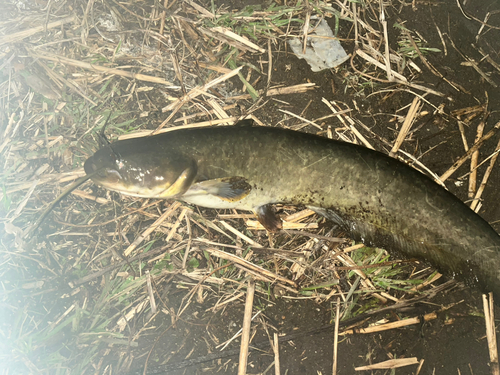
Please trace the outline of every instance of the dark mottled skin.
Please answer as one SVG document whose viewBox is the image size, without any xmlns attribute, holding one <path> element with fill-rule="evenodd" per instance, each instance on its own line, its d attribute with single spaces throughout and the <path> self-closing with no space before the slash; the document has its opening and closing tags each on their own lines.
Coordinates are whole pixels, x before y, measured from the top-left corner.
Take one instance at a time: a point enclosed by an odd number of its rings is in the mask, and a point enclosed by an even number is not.
<svg viewBox="0 0 500 375">
<path fill-rule="evenodd" d="M 342 226 L 354 239 L 411 257 L 427 260 L 443 272 L 472 282 L 476 277 L 485 291 L 493 291 L 500 297 L 500 238 L 490 225 L 453 195 L 416 170 L 384 154 L 358 146 L 311 135 L 277 128 L 244 126 L 235 126 L 178 130 L 151 137 L 116 142 L 112 146 L 114 151 L 123 158 L 129 158 L 144 166 L 163 163 L 174 154 L 177 170 L 194 163 L 198 167 L 195 182 L 218 178 L 236 176 L 244 177 L 253 189 L 250 197 L 237 208 L 252 209 L 270 203 L 284 203 L 310 206 Z M 99 154 L 111 154 L 105 147 L 88 161 L 99 159 Z"/>
</svg>

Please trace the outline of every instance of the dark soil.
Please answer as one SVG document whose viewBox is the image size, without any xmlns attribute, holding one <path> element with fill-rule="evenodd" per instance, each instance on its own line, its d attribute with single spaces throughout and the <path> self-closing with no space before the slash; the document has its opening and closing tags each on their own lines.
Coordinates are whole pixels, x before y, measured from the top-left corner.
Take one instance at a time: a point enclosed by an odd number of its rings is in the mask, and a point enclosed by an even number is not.
<svg viewBox="0 0 500 375">
<path fill-rule="evenodd" d="M 408 29 L 417 31 L 427 41 L 424 45 L 444 49 L 435 26 L 445 35 L 447 53 L 431 53 L 426 55 L 429 62 L 450 81 L 462 89 L 457 90 L 417 61 L 423 72 L 418 78 L 419 83 L 443 92 L 445 97 L 427 96 L 426 99 L 436 106 L 443 105 L 443 113 L 438 113 L 430 106 L 423 107 L 430 113 L 413 124 L 415 131 L 411 140 L 404 143 L 404 149 L 417 157 L 425 153 L 421 161 L 440 176 L 464 151 L 456 119 L 451 115 L 453 111 L 485 102 L 487 92 L 491 113 L 484 132 L 489 131 L 499 119 L 500 90 L 484 80 L 472 67 L 462 65 L 465 56 L 478 62 L 482 57 L 473 45 L 479 46 L 496 61 L 500 61 L 500 31 L 491 29 L 476 42 L 475 37 L 480 26 L 478 22 L 466 19 L 453 0 L 440 2 L 416 2 L 414 9 L 409 2 L 400 7 L 399 14 L 392 8 L 387 10 L 391 47 L 397 48 L 398 29 L 391 27 L 395 22 L 404 23 Z M 442 306 L 459 302 L 456 306 L 440 314 L 437 319 L 420 325 L 367 335 L 358 334 L 341 339 L 339 346 L 338 374 L 355 374 L 355 367 L 383 361 L 393 358 L 414 357 L 425 360 L 420 374 L 484 374 L 490 373 L 487 345 L 483 318 L 477 312 L 483 310 L 480 292 L 474 288 L 460 287 L 447 294 L 440 294 L 430 302 L 416 306 L 404 312 L 403 316 L 421 316 Z M 309 118 L 318 118 L 330 113 L 328 108 L 321 103 L 320 97 L 348 104 L 352 109 L 354 100 L 360 111 L 361 120 L 376 134 L 391 142 L 396 138 L 400 124 L 394 123 L 394 114 L 413 100 L 413 95 L 385 84 L 374 88 L 348 85 L 348 63 L 336 71 L 311 72 L 306 62 L 295 57 L 285 44 L 278 44 L 280 50 L 274 53 L 272 83 L 289 85 L 313 81 L 319 86 L 315 91 L 286 98 L 287 103 L 274 102 L 275 112 L 267 106 L 256 115 L 272 125 L 280 122 L 284 115 L 276 109 L 285 109 Z M 315 334 L 307 334 L 310 330 L 331 323 L 331 306 L 307 301 L 280 299 L 272 303 L 263 300 L 258 303 L 266 306 L 264 313 L 269 324 L 281 334 L 304 333 L 301 337 L 280 343 L 281 374 L 329 374 L 332 368 L 333 336 L 331 328 Z M 213 347 L 213 337 L 222 342 L 230 338 L 241 326 L 244 300 L 240 300 L 220 313 L 207 312 L 213 301 L 207 300 L 204 304 L 192 306 L 189 314 L 159 339 L 149 361 L 151 371 L 153 362 L 160 364 L 167 360 L 169 364 L 207 356 L 207 343 L 212 354 L 219 350 Z M 166 372 L 170 374 L 236 374 L 238 360 L 237 355 Z M 489 180 L 480 214 L 500 231 L 500 203 L 497 198 L 500 174 L 497 166 Z M 269 347 L 251 352 L 249 360 L 249 373 L 263 373 L 274 360 L 272 352 Z M 462 200 L 467 200 L 467 181 L 461 182 L 456 178 L 468 172 L 467 162 L 447 182 L 447 187 Z M 488 12 L 500 9 L 499 1 L 477 2 L 464 7 L 466 12 L 480 19 Z M 395 370 L 381 370 L 370 372 L 374 374 L 416 374 L 417 365 Z M 500 73 L 487 63 L 482 61 L 479 65 L 495 83 L 500 84 Z M 479 117 L 464 129 L 469 146 L 474 140 Z M 341 37 L 352 38 L 351 23 L 341 23 Z M 495 148 L 495 141 L 486 144 L 481 150 L 482 155 L 488 155 Z M 259 328 L 252 342 L 259 342 L 268 338 Z M 382 151 L 388 151 L 384 144 L 371 137 L 374 146 Z M 380 313 L 376 318 L 399 316 L 400 312 Z M 500 25 L 500 16 L 490 17 L 489 24 Z M 341 125 L 333 118 L 324 123 L 334 128 Z M 239 349 L 238 339 L 225 350 Z M 168 295 L 174 309 L 177 302 L 174 295 Z M 343 47 L 351 53 L 354 45 L 347 43 Z M 163 367 L 159 366 L 156 373 L 162 373 Z M 451 46 L 450 38 L 460 52 Z M 310 106 L 302 113 L 310 100 Z M 158 325 L 169 325 L 159 321 Z"/>
<path fill-rule="evenodd" d="M 401 146 L 439 176 L 465 153 L 455 111 L 488 102 L 489 113 L 484 132 L 488 132 L 500 119 L 500 89 L 485 80 L 466 60 L 475 61 L 496 85 L 500 85 L 500 73 L 478 53 L 478 47 L 500 64 L 500 29 L 485 28 L 477 41 L 476 36 L 482 23 L 465 17 L 455 0 L 438 1 L 400 2 L 386 9 L 390 46 L 395 50 L 401 31 L 393 26 L 396 22 L 420 34 L 424 46 L 438 48 L 442 52 L 426 54 L 426 58 L 448 81 L 432 73 L 418 58 L 414 59 L 423 72 L 416 73 L 414 82 L 441 92 L 444 96 L 426 95 L 423 110 L 429 113 L 417 119 L 410 138 Z M 102 351 L 102 363 L 96 364 L 93 358 L 85 373 L 114 374 L 126 373 L 116 365 L 128 355 L 133 357 L 131 374 L 142 374 L 147 363 L 147 374 L 236 374 L 238 363 L 239 337 L 223 351 L 216 346 L 230 339 L 240 329 L 243 318 L 244 296 L 217 312 L 210 310 L 223 292 L 213 285 L 203 286 L 211 289 L 202 302 L 194 298 L 178 320 L 172 317 L 179 309 L 194 281 L 171 277 L 156 286 L 162 301 L 161 312 L 152 323 L 148 314 L 140 314 L 129 322 L 119 344 Z M 417 374 L 417 365 L 390 370 L 356 372 L 353 368 L 392 359 L 415 357 L 424 361 L 419 374 L 489 374 L 490 368 L 480 290 L 457 283 L 452 289 L 402 310 L 390 310 L 359 317 L 370 319 L 360 326 L 386 318 L 391 321 L 423 315 L 443 309 L 436 319 L 407 327 L 369 334 L 357 334 L 341 337 L 338 349 L 338 374 Z M 395 140 L 414 95 L 399 86 L 386 83 L 369 84 L 353 71 L 349 61 L 337 69 L 313 73 L 306 62 L 297 58 L 282 39 L 272 43 L 273 63 L 271 86 L 314 82 L 317 89 L 303 94 L 269 98 L 267 105 L 255 112 L 256 117 L 273 126 L 285 121 L 290 128 L 301 121 L 286 116 L 278 110 L 288 110 L 310 120 L 331 114 L 330 109 L 321 102 L 321 98 L 336 101 L 371 130 L 359 129 L 377 150 L 388 153 L 388 145 Z M 255 332 L 251 345 L 259 346 L 249 354 L 248 374 L 273 374 L 274 353 L 266 343 L 269 339 L 263 327 L 267 327 L 269 334 L 280 333 L 280 374 L 328 374 L 332 373 L 334 336 L 331 324 L 335 309 L 335 300 L 320 303 L 310 299 L 294 299 L 289 296 L 272 298 L 259 291 L 255 297 L 254 312 L 263 311 L 252 326 Z M 61 273 L 50 279 L 56 281 L 41 294 L 25 295 L 33 300 L 54 294 L 57 301 L 45 317 L 48 322 L 56 321 L 70 305 L 70 298 L 60 298 L 74 295 L 61 275 L 75 275 L 72 262 L 61 266 Z M 479 213 L 500 233 L 499 169 L 497 164 L 482 195 L 483 205 Z M 447 188 L 465 202 L 467 198 L 468 178 L 458 179 L 469 171 L 469 162 L 465 164 L 446 181 Z M 482 21 L 488 12 L 500 11 L 500 2 L 490 0 L 469 2 L 463 7 L 466 13 Z M 165 96 L 148 94 L 146 90 L 148 109 L 152 111 L 148 126 L 154 127 L 166 117 L 159 109 L 165 106 Z M 106 277 L 101 275 L 98 281 L 81 286 L 79 307 L 96 298 L 91 288 L 104 289 Z M 354 51 L 352 22 L 340 21 L 340 36 L 347 54 Z M 479 115 L 463 125 L 469 147 L 474 142 L 477 126 L 483 118 Z M 352 62 L 356 68 L 372 76 L 385 79 L 385 73 L 369 66 L 357 56 Z M 18 319 L 13 313 L 0 319 L 1 332 L 8 332 Z M 498 134 L 481 147 L 481 160 L 492 153 L 498 139 Z M 231 9 L 241 9 L 246 5 L 260 5 L 259 0 L 225 1 Z M 322 129 L 343 127 L 335 117 L 320 122 Z M 263 63 L 261 80 L 255 84 L 255 89 L 266 89 L 267 65 Z M 267 55 L 251 56 L 243 56 L 257 67 Z M 500 13 L 492 13 L 487 23 L 500 27 Z M 37 264 L 25 271 L 26 278 L 36 280 Z M 17 311 L 23 311 L 24 294 L 16 298 Z M 90 212 L 88 201 L 79 206 L 78 212 Z M 378 24 L 378 15 L 369 11 L 371 23 Z M 42 227 L 58 226 L 62 223 L 47 221 Z M 437 28 L 441 31 L 447 48 L 445 53 Z M 216 215 L 213 210 L 200 209 L 203 215 Z M 306 126 L 300 131 L 317 132 L 316 128 Z M 236 78 L 232 81 L 233 87 L 241 87 L 241 82 Z M 197 1 L 211 10 L 210 1 Z M 140 112 L 130 100 L 130 111 Z M 479 183 L 485 170 L 484 165 L 479 171 Z M 71 323 L 63 328 L 71 335 Z M 73 260 L 84 257 L 75 251 Z M 110 211 L 121 209 L 119 201 Z M 54 347 L 64 346 L 64 342 L 55 342 Z M 111 249 L 114 239 L 106 238 Z M 110 229 L 92 227 L 96 232 Z M 327 20 L 333 28 L 334 18 Z M 140 331 L 139 340 L 132 339 Z M 445 282 L 444 276 L 437 284 Z"/>
<path fill-rule="evenodd" d="M 461 300 L 466 300 L 439 316 L 436 320 L 406 328 L 371 334 L 356 334 L 340 340 L 338 360 L 338 374 L 356 374 L 355 367 L 384 361 L 393 358 L 416 357 L 425 361 L 420 374 L 456 374 L 458 369 L 463 374 L 489 374 L 487 348 L 483 318 L 473 315 L 481 302 L 479 294 L 468 291 L 456 291 L 450 295 L 438 295 L 432 302 L 440 305 Z M 240 303 L 218 314 L 204 311 L 213 304 L 209 303 L 193 307 L 188 315 L 159 339 L 151 356 L 148 373 L 165 374 L 197 374 L 236 373 L 238 365 L 239 339 L 224 350 L 233 352 L 232 356 L 222 358 L 218 361 L 207 361 L 175 370 L 176 365 L 185 365 L 187 355 L 192 361 L 203 360 L 207 354 L 207 343 L 213 343 L 212 337 L 224 342 L 240 329 L 244 306 Z M 312 330 L 329 324 L 331 315 L 330 306 L 320 305 L 310 301 L 294 301 L 282 299 L 269 305 L 264 312 L 271 335 L 276 330 L 282 334 L 293 335 L 293 340 L 280 342 L 281 373 L 294 374 L 331 374 L 333 356 L 333 328 L 325 328 L 317 333 L 307 333 Z M 275 359 L 270 347 L 261 347 L 249 355 L 249 374 L 262 373 Z M 436 304 L 423 305 L 404 311 L 405 316 L 421 316 L 435 309 Z M 259 328 L 252 343 L 260 343 L 269 341 L 263 330 Z M 396 374 L 415 374 L 416 366 L 396 369 Z M 380 319 L 386 317 L 393 319 L 396 313 L 380 313 L 373 318 Z M 168 359 L 167 366 L 152 366 L 157 359 L 160 363 Z M 212 344 L 209 349 L 212 354 L 219 351 Z M 390 373 L 386 369 L 372 372 L 378 374 Z M 139 346 L 150 346 L 147 342 L 139 341 Z"/>
</svg>

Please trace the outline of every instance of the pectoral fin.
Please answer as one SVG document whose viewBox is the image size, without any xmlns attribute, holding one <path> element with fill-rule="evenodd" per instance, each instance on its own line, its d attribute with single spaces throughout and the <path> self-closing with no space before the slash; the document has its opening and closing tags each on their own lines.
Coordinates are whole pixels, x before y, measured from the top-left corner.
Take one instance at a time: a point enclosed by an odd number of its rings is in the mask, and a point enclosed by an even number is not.
<svg viewBox="0 0 500 375">
<path fill-rule="evenodd" d="M 184 197 L 207 194 L 212 195 L 229 202 L 235 202 L 240 200 L 247 196 L 251 192 L 251 187 L 244 177 L 235 177 L 228 177 L 203 181 L 192 185 L 188 191 L 184 195 Z"/>
<path fill-rule="evenodd" d="M 255 213 L 257 216 L 259 222 L 270 232 L 277 232 L 282 229 L 282 221 L 275 213 L 271 205 L 265 205 L 259 207 L 255 209 Z"/>
</svg>

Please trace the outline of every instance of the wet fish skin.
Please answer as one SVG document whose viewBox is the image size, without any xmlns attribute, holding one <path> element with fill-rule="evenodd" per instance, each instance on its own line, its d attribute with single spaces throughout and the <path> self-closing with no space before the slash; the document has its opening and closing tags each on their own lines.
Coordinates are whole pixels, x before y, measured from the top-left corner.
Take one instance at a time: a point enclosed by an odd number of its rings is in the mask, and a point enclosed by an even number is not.
<svg viewBox="0 0 500 375">
<path fill-rule="evenodd" d="M 106 173 L 92 177 L 95 182 L 110 189 L 137 196 L 156 197 L 150 193 L 139 189 L 153 183 L 158 176 L 169 182 L 161 188 L 163 192 L 175 184 L 175 194 L 170 197 L 210 208 L 234 208 L 255 211 L 262 223 L 273 222 L 268 205 L 278 203 L 308 206 L 340 225 L 352 238 L 371 246 L 381 247 L 406 257 L 426 260 L 443 272 L 473 284 L 477 283 L 486 291 L 492 291 L 500 297 L 500 237 L 489 224 L 452 194 L 418 171 L 384 154 L 355 145 L 308 134 L 272 127 L 234 126 L 177 130 L 149 137 L 119 141 L 96 152 L 84 165 L 88 174 L 97 170 L 116 170 L 139 185 L 132 193 L 109 183 Z M 228 188 L 227 181 L 234 177 L 241 183 L 231 198 L 217 191 Z M 141 169 L 148 179 L 141 180 L 126 169 L 131 167 Z M 181 181 L 179 177 L 183 173 L 191 177 Z"/>
</svg>

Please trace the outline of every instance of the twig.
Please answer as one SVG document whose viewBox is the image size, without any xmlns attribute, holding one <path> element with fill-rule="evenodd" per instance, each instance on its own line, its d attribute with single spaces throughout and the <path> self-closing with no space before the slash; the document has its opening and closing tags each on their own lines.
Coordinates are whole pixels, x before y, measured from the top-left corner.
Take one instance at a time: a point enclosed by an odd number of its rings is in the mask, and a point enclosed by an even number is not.
<svg viewBox="0 0 500 375">
<path fill-rule="evenodd" d="M 435 182 L 446 188 L 446 186 L 444 183 L 437 174 L 432 171 L 426 166 L 411 154 L 406 152 L 403 150 L 399 149 L 398 151 L 413 161 L 413 163 L 422 169 L 426 172 L 431 176 L 432 176 Z M 419 169 L 414 167 L 416 166 L 413 166 L 414 168 L 418 170 Z"/>
<path fill-rule="evenodd" d="M 188 215 L 185 216 L 187 230 L 188 236 L 188 241 L 184 254 L 182 262 L 182 269 L 185 269 L 189 252 L 191 247 L 192 237 L 192 232 L 191 227 L 190 220 Z"/>
<path fill-rule="evenodd" d="M 463 125 L 463 121 L 459 120 L 457 122 L 461 136 L 464 147 L 465 152 L 466 152 L 470 149 L 469 148 L 466 136 L 465 135 L 465 130 Z"/>
<path fill-rule="evenodd" d="M 229 115 L 215 99 L 211 98 L 207 100 L 207 103 L 213 108 L 215 115 L 220 119 L 227 118 L 231 117 Z M 222 123 L 225 125 L 230 125 L 230 123 Z"/>
<path fill-rule="evenodd" d="M 180 104 L 182 105 L 186 102 L 193 99 L 202 94 L 206 93 L 208 89 L 220 83 L 225 81 L 234 76 L 238 74 L 243 67 L 241 66 L 236 69 L 230 71 L 230 72 L 223 75 L 207 83 L 200 87 L 196 87 L 194 88 L 184 96 L 178 99 L 162 109 L 162 112 L 170 111 Z M 159 127 L 157 130 L 161 129 L 164 125 Z"/>
<path fill-rule="evenodd" d="M 309 237 L 327 241 L 332 242 L 342 243 L 347 242 L 345 238 L 332 237 L 324 236 L 312 233 L 290 229 L 286 229 L 288 230 L 284 231 L 285 233 L 295 235 L 301 235 Z M 361 246 L 362 247 L 365 245 Z"/>
<path fill-rule="evenodd" d="M 494 150 L 495 155 L 491 158 L 490 163 L 484 175 L 481 183 L 471 204 L 470 208 L 473 210 L 477 211 L 476 209 L 478 204 L 480 200 L 480 198 L 485 188 L 487 182 L 492 171 L 499 154 L 498 153 L 500 150 L 500 139 L 496 147 L 495 152 Z"/>
<path fill-rule="evenodd" d="M 442 34 L 441 31 L 436 23 L 434 23 L 443 46 L 444 55 L 447 56 L 447 46 L 444 39 Z"/>
<path fill-rule="evenodd" d="M 477 62 L 473 59 L 466 56 L 466 61 L 463 62 L 459 65 L 465 66 L 469 66 L 474 68 L 478 74 L 480 74 L 483 79 L 484 79 L 494 87 L 497 88 L 498 86 L 489 76 L 480 69 Z"/>
<path fill-rule="evenodd" d="M 468 195 L 469 198 L 472 198 L 476 192 L 477 168 L 478 161 L 479 157 L 479 149 L 472 154 L 471 159 L 469 180 Z M 478 124 L 477 128 L 477 132 L 475 140 L 476 143 L 482 136 L 484 131 L 485 124 L 484 120 Z"/>
<path fill-rule="evenodd" d="M 275 375 L 280 375 L 280 365 L 279 346 L 279 338 L 277 333 L 275 332 L 274 331 L 273 338 L 273 345 L 274 359 L 275 359 L 274 363 L 275 371 Z"/>
<path fill-rule="evenodd" d="M 419 324 L 423 321 L 429 321 L 433 320 L 437 318 L 437 312 L 433 312 L 424 315 L 423 317 L 418 317 L 401 320 L 384 324 L 377 325 L 359 329 L 350 329 L 344 331 L 338 334 L 342 336 L 352 334 L 364 334 L 384 331 L 387 330 L 404 327 L 410 325 Z"/>
<path fill-rule="evenodd" d="M 242 292 L 238 294 L 231 297 L 227 299 L 222 302 L 219 302 L 220 300 L 217 301 L 215 305 L 205 310 L 206 311 L 210 311 L 214 312 L 219 309 L 223 306 L 236 300 L 240 299 L 245 293 Z"/>
<path fill-rule="evenodd" d="M 372 58 L 361 50 L 357 49 L 359 50 L 355 50 L 351 59 L 351 67 L 359 74 L 367 78 L 367 79 L 385 83 L 391 83 L 391 81 L 374 77 L 371 76 L 357 69 L 354 65 L 353 60 L 355 55 L 359 55 L 364 58 L 371 62 L 378 67 L 385 70 L 384 65 L 380 63 L 376 60 Z M 431 94 L 442 97 L 446 95 L 438 91 L 410 82 L 403 76 L 394 71 L 392 71 L 395 78 L 393 81 L 395 83 L 405 85 L 425 92 Z M 398 78 L 402 77 L 403 79 Z"/>
<path fill-rule="evenodd" d="M 352 9 L 353 20 L 354 22 L 355 36 L 354 41 L 355 39 L 355 44 L 356 48 L 359 48 L 360 43 L 359 39 L 358 20 L 357 10 L 356 3 L 354 2 L 351 3 Z"/>
<path fill-rule="evenodd" d="M 341 251 L 336 253 L 332 258 L 335 257 L 347 267 L 352 270 L 361 277 L 361 284 L 366 288 L 371 291 L 377 290 L 376 289 L 372 282 L 362 270 L 357 268 L 360 267 L 354 262 L 350 256 Z M 372 295 L 383 303 L 387 303 L 387 299 L 376 292 L 372 292 Z M 349 249 L 351 248 L 346 248 Z"/>
<path fill-rule="evenodd" d="M 53 330 L 64 318 L 68 316 L 70 312 L 74 310 L 77 305 L 74 302 L 70 307 L 66 309 L 66 310 L 57 320 L 53 322 L 49 325 L 50 329 L 49 332 Z"/>
<path fill-rule="evenodd" d="M 345 116 L 345 118 L 349 124 L 347 124 L 344 120 L 344 116 L 340 116 L 340 112 L 335 109 L 332 104 L 336 104 L 334 101 L 331 103 L 326 99 L 323 96 L 322 101 L 322 102 L 328 106 L 332 112 L 338 115 L 339 120 L 351 130 L 354 134 L 365 146 L 366 147 L 374 150 L 374 148 L 362 134 L 358 131 L 354 125 L 355 124 L 351 117 Z"/>
<path fill-rule="evenodd" d="M 500 127 L 500 121 L 496 123 L 493 129 L 491 130 L 478 141 L 458 160 L 440 177 L 440 180 L 444 182 L 447 179 L 477 150 L 479 149 L 484 142 L 493 136 Z"/>
<path fill-rule="evenodd" d="M 418 96 L 414 98 L 404 122 L 392 149 L 389 154 L 391 157 L 395 157 L 396 154 L 406 137 L 413 123 L 417 113 L 420 108 L 420 100 Z"/>
<path fill-rule="evenodd" d="M 180 117 L 175 119 L 174 122 L 184 122 L 187 120 L 198 117 L 207 116 L 211 114 L 215 114 L 215 110 L 204 110 L 204 111 Z M 223 106 L 222 109 L 226 111 L 227 110 L 237 107 L 237 104 L 231 104 L 229 105 Z"/>
<path fill-rule="evenodd" d="M 211 126 L 216 125 L 227 123 L 233 123 L 241 117 L 234 116 L 220 119 L 215 119 L 192 124 L 182 125 L 172 127 L 168 128 L 163 128 L 157 131 L 152 132 L 151 130 L 144 130 L 133 132 L 128 133 L 118 137 L 119 140 L 136 138 L 145 137 L 154 134 L 158 134 L 183 129 L 187 129 L 194 128 Z"/>
<path fill-rule="evenodd" d="M 311 125 L 312 125 L 320 130 L 323 130 L 323 128 L 317 124 L 300 116 L 293 113 L 289 111 L 281 109 L 279 109 L 279 111 L 299 119 Z"/>
<path fill-rule="evenodd" d="M 457 5 L 462 13 L 466 19 L 471 20 L 472 20 L 472 18 L 466 14 L 464 10 L 461 5 L 459 0 L 456 0 Z"/>
<path fill-rule="evenodd" d="M 311 13 L 310 11 L 307 11 L 305 17 L 305 19 L 304 24 L 302 28 L 303 38 L 303 45 L 302 54 L 305 54 L 307 46 L 307 41 L 309 30 L 310 21 Z"/>
<path fill-rule="evenodd" d="M 442 79 L 445 81 L 457 91 L 459 91 L 468 92 L 462 86 L 453 83 L 449 80 L 442 74 L 432 65 L 431 65 L 423 55 L 419 48 L 415 42 L 410 32 L 406 29 L 402 29 L 408 39 L 412 45 L 418 55 L 420 59 L 424 64 L 433 74 Z"/>
<path fill-rule="evenodd" d="M 172 227 L 170 231 L 165 240 L 167 242 L 171 241 L 170 240 L 176 232 L 181 222 L 189 208 L 184 207 L 178 217 L 175 223 Z"/>
<path fill-rule="evenodd" d="M 305 209 L 290 215 L 284 218 L 285 221 L 294 222 L 301 220 L 307 217 L 315 214 L 315 212 L 309 209 Z"/>
<path fill-rule="evenodd" d="M 412 358 L 407 358 L 393 359 L 366 366 L 356 367 L 354 371 L 360 371 L 380 369 L 392 369 L 411 365 L 420 363 L 416 357 L 410 357 Z"/>
<path fill-rule="evenodd" d="M 262 247 L 260 244 L 254 241 L 247 236 L 242 233 L 227 223 L 227 222 L 220 220 L 219 222 L 227 229 L 245 241 L 253 246 L 258 247 Z"/>
<path fill-rule="evenodd" d="M 151 276 L 149 270 L 146 270 L 146 281 L 149 299 L 151 308 L 151 312 L 155 315 L 157 311 L 157 307 L 155 299 L 151 281 Z"/>
<path fill-rule="evenodd" d="M 271 39 L 268 39 L 268 69 L 267 86 L 268 88 L 271 84 L 272 72 L 273 63 L 272 56 L 271 43 Z"/>
<path fill-rule="evenodd" d="M 461 65 L 466 66 L 470 66 L 474 68 L 484 79 L 492 85 L 492 86 L 497 87 L 497 85 L 479 68 L 477 63 L 459 50 L 451 38 L 448 34 L 446 34 L 451 43 L 453 47 L 462 57 L 465 61 L 461 63 Z M 462 90 L 466 90 L 464 89 L 462 88 Z"/>
<path fill-rule="evenodd" d="M 174 202 L 165 213 L 160 216 L 153 224 L 134 240 L 134 242 L 125 250 L 124 255 L 127 256 L 139 246 L 145 239 L 148 236 L 158 228 L 164 220 L 165 220 L 176 210 L 181 206 L 181 202 Z"/>
<path fill-rule="evenodd" d="M 186 310 L 189 305 L 192 298 L 198 289 L 201 288 L 203 283 L 207 280 L 214 274 L 225 268 L 229 267 L 231 264 L 229 263 L 222 266 L 216 268 L 206 275 L 202 277 L 199 281 L 191 290 L 182 300 L 182 303 L 178 310 L 177 314 L 176 315 L 176 319 L 181 316 L 184 311 Z M 184 305 L 184 302 L 187 298 L 187 301 Z"/>
<path fill-rule="evenodd" d="M 341 298 L 337 297 L 336 309 L 335 322 L 334 343 L 333 360 L 333 367 L 332 374 L 335 375 L 337 374 L 337 365 L 338 343 L 339 326 L 340 318 L 340 299 Z"/>
<path fill-rule="evenodd" d="M 318 228 L 318 224 L 316 223 L 296 223 L 292 222 L 284 221 L 282 223 L 282 228 L 283 230 L 294 229 L 313 229 Z M 259 222 L 256 220 L 248 220 L 244 223 L 247 225 L 248 229 L 259 230 L 265 230 L 264 226 Z"/>
<path fill-rule="evenodd" d="M 415 373 L 415 375 L 419 375 L 425 361 L 424 359 L 421 359 L 419 363 L 419 365 Z"/>
<path fill-rule="evenodd" d="M 364 51 L 360 49 L 356 51 L 356 54 L 368 62 L 373 64 L 379 68 L 385 70 L 386 70 L 386 66 L 368 54 Z M 391 75 L 392 73 L 393 78 L 397 78 L 400 83 L 402 82 L 406 85 L 408 83 L 407 78 L 402 75 L 398 73 L 391 70 Z M 389 81 L 387 82 L 393 82 L 391 81 L 387 80 Z"/>
<path fill-rule="evenodd" d="M 500 71 L 500 64 L 499 64 L 491 58 L 491 56 L 484 51 L 481 47 L 475 46 L 473 45 L 479 52 L 484 57 L 480 60 L 485 60 L 487 61 L 495 68 L 499 71 Z"/>
<path fill-rule="evenodd" d="M 38 184 L 39 180 L 37 179 L 32 182 L 32 185 L 22 200 L 18 205 L 18 206 L 14 212 L 10 219 L 11 224 L 13 220 L 19 216 L 26 206 L 29 200 Z M 22 231 L 18 233 L 22 236 Z"/>
<path fill-rule="evenodd" d="M 220 351 L 224 351 L 228 345 L 241 335 L 243 328 L 240 328 L 232 337 L 223 343 L 220 344 L 216 346 L 217 350 L 219 348 L 221 348 Z M 263 312 L 260 309 L 258 312 L 253 315 L 251 319 L 252 321 Z M 241 293 L 241 296 L 245 294 L 243 293 Z"/>
<path fill-rule="evenodd" d="M 39 53 L 32 53 L 34 57 L 36 57 L 47 60 L 60 63 L 78 67 L 88 70 L 107 74 L 116 75 L 133 79 L 165 85 L 171 88 L 178 88 L 178 86 L 174 86 L 172 83 L 165 80 L 161 78 L 157 77 L 150 76 L 138 73 L 134 73 L 116 68 L 110 68 L 84 62 L 57 55 L 50 56 Z"/>
<path fill-rule="evenodd" d="M 252 317 L 253 302 L 255 290 L 255 281 L 251 278 L 248 283 L 247 293 L 245 307 L 244 317 L 243 322 L 241 342 L 239 360 L 238 375 L 246 375 L 247 365 L 249 344 L 251 323 Z"/>
<path fill-rule="evenodd" d="M 246 38 L 235 33 L 228 28 L 222 27 L 213 27 L 208 30 L 211 35 L 217 36 L 217 34 L 221 34 L 226 38 L 233 40 L 239 43 L 237 47 L 244 47 L 241 49 L 245 49 L 255 52 L 265 53 L 267 51 L 260 47 Z M 200 27 L 199 30 L 202 31 L 208 31 Z"/>
<path fill-rule="evenodd" d="M 390 65 L 390 50 L 389 46 L 387 26 L 387 22 L 385 17 L 384 6 L 383 2 L 380 2 L 380 21 L 382 25 L 383 29 L 384 36 L 385 56 L 385 66 L 387 75 L 387 79 L 392 82 L 394 79 L 393 72 Z"/>
<path fill-rule="evenodd" d="M 251 249 L 256 252 L 269 255 L 276 253 L 281 253 L 286 255 L 297 256 L 302 256 L 303 252 L 296 251 L 290 250 L 286 250 L 271 248 L 260 247 L 250 246 Z M 238 246 L 214 242 L 207 240 L 203 238 L 197 238 L 192 241 L 223 247 L 224 248 L 232 248 L 244 252 L 246 249 Z M 302 234 L 302 231 L 296 231 Z M 230 236 L 229 239 L 233 240 Z"/>
<path fill-rule="evenodd" d="M 98 271 L 83 277 L 82 278 L 68 283 L 71 288 L 75 288 L 77 286 L 93 280 L 105 274 L 121 267 L 127 264 L 131 264 L 132 262 L 146 258 L 154 257 L 155 255 L 160 254 L 166 251 L 168 247 L 162 247 L 157 249 L 152 250 L 146 253 L 143 253 L 128 259 L 113 264 Z"/>
<path fill-rule="evenodd" d="M 7 43 L 15 43 L 20 41 L 39 32 L 45 31 L 49 29 L 56 28 L 68 23 L 71 23 L 78 18 L 75 16 L 71 16 L 60 20 L 49 23 L 48 24 L 35 27 L 15 33 L 8 35 L 3 36 L 0 40 L 0 46 Z"/>
<path fill-rule="evenodd" d="M 316 83 L 303 83 L 305 84 L 300 84 L 287 87 L 282 87 L 272 88 L 266 91 L 262 90 L 257 91 L 258 94 L 261 95 L 265 94 L 267 97 L 280 95 L 293 94 L 303 93 L 316 88 Z M 237 100 L 244 100 L 251 99 L 250 94 L 242 94 L 244 95 L 239 95 L 226 98 L 226 100 L 236 101 Z"/>
<path fill-rule="evenodd" d="M 232 254 L 212 248 L 205 248 L 204 250 L 213 255 L 219 258 L 225 259 L 230 261 L 234 263 L 237 267 L 241 268 L 246 271 L 259 278 L 269 281 L 273 282 L 277 280 L 286 284 L 288 284 L 294 287 L 298 287 L 295 282 L 265 269 L 250 262 L 244 259 Z"/>
<path fill-rule="evenodd" d="M 473 169 L 476 170 L 481 167 L 481 166 L 487 162 L 493 157 L 499 153 L 500 153 L 500 150 L 494 152 L 487 157 Z M 468 176 L 471 172 L 470 171 L 459 177 L 457 177 L 457 180 L 461 180 Z"/>
<path fill-rule="evenodd" d="M 190 5 L 195 9 L 202 14 L 203 17 L 210 18 L 212 19 L 216 16 L 203 7 L 199 5 L 194 1 L 190 0 L 184 0 L 186 3 Z"/>
<path fill-rule="evenodd" d="M 168 0 L 164 0 L 164 4 L 163 5 L 164 9 L 161 13 L 160 16 L 160 23 L 159 34 L 163 35 L 164 28 L 165 24 L 166 13 L 166 9 L 168 6 Z M 158 50 L 161 49 L 161 45 L 162 45 L 160 41 L 159 40 L 157 46 Z"/>
<path fill-rule="evenodd" d="M 491 374 L 494 375 L 500 375 L 500 368 L 498 358 L 498 354 L 497 345 L 495 324 L 494 317 L 494 312 L 493 295 L 490 291 L 488 300 L 487 295 L 483 294 L 482 296 L 483 300 L 483 307 L 485 316 L 486 330 L 487 339 L 490 358 Z"/>
</svg>

